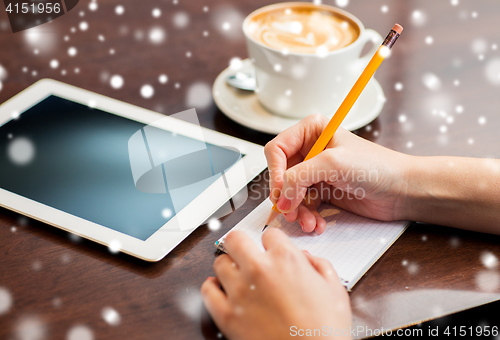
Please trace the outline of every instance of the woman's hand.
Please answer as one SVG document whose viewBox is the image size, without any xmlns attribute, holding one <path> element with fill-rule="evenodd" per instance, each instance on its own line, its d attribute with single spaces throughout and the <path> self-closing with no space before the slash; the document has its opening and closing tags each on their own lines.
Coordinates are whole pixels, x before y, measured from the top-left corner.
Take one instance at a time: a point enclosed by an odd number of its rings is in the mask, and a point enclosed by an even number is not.
<svg viewBox="0 0 500 340">
<path fill-rule="evenodd" d="M 323 201 L 330 203 L 360 215 L 380 220 L 395 220 L 402 219 L 402 203 L 408 187 L 407 179 L 407 164 L 411 156 L 393 151 L 363 139 L 342 128 L 339 128 L 325 150 L 315 157 L 305 162 L 303 160 L 329 121 L 325 116 L 314 115 L 306 118 L 299 123 L 283 132 L 266 145 L 265 150 L 270 175 L 271 199 L 274 203 L 279 198 L 277 207 L 289 222 L 298 221 L 305 232 L 315 231 L 319 234 L 325 231 L 326 222 L 314 209 Z M 309 197 L 314 203 L 304 204 L 304 197 L 309 190 Z"/>
<path fill-rule="evenodd" d="M 341 285 L 338 276 L 329 262 L 301 251 L 295 247 L 282 231 L 273 228 L 266 231 L 261 238 L 266 251 L 262 252 L 252 240 L 241 231 L 233 231 L 225 238 L 224 249 L 231 255 L 221 255 L 214 261 L 214 271 L 218 277 L 207 279 L 201 287 L 201 292 L 206 308 L 223 334 L 230 339 L 289 339 L 291 335 L 298 335 L 302 331 L 309 329 L 319 329 L 323 332 L 321 337 L 330 335 L 333 339 L 336 330 L 340 330 L 348 339 L 352 319 L 348 295 L 345 288 Z"/>
</svg>

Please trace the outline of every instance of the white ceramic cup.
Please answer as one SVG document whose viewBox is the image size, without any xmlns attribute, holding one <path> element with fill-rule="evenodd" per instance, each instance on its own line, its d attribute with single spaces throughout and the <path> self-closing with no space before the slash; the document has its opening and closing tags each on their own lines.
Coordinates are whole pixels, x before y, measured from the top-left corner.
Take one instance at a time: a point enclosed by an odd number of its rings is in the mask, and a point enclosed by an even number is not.
<svg viewBox="0 0 500 340">
<path fill-rule="evenodd" d="M 311 114 L 318 113 L 328 116 L 332 116 L 384 39 L 375 31 L 370 29 L 365 29 L 361 21 L 350 13 L 328 5 L 316 5 L 309 3 L 292 2 L 274 4 L 260 8 L 247 16 L 243 24 L 243 31 L 245 35 L 249 56 L 254 66 L 257 85 L 256 94 L 261 104 L 269 111 L 278 115 L 290 118 L 303 118 Z M 295 7 L 305 7 L 321 9 L 335 12 L 347 18 L 358 27 L 360 33 L 357 39 L 349 45 L 341 49 L 330 51 L 325 54 L 301 53 L 283 51 L 267 46 L 251 37 L 247 30 L 249 21 L 257 14 L 281 8 L 285 9 Z M 362 57 L 360 55 L 364 46 L 370 41 L 374 44 L 371 50 Z"/>
</svg>

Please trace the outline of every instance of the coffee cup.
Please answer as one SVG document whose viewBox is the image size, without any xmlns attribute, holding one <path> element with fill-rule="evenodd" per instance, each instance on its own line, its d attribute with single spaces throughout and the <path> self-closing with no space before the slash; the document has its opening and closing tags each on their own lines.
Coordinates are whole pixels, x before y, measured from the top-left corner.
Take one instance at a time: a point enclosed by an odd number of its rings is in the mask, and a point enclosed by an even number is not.
<svg viewBox="0 0 500 340">
<path fill-rule="evenodd" d="M 257 87 L 256 94 L 261 104 L 271 113 L 290 118 L 301 119 L 311 114 L 318 113 L 328 116 L 333 115 L 374 53 L 382 42 L 382 37 L 374 30 L 366 29 L 360 20 L 346 11 L 327 5 L 317 5 L 310 3 L 291 2 L 274 4 L 258 9 L 247 16 L 243 24 L 243 31 L 246 38 L 248 53 L 254 67 Z M 369 42 L 373 43 L 372 49 L 360 58 L 363 47 Z"/>
</svg>

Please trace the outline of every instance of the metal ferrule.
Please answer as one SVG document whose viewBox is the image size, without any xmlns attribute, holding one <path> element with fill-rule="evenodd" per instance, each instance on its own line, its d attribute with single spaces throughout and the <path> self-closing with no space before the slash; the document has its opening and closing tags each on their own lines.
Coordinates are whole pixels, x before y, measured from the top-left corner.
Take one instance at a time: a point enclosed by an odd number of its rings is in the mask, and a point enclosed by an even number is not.
<svg viewBox="0 0 500 340">
<path fill-rule="evenodd" d="M 399 37 L 401 35 L 392 29 L 387 36 L 382 44 L 383 45 L 384 45 L 391 49 Z"/>
</svg>

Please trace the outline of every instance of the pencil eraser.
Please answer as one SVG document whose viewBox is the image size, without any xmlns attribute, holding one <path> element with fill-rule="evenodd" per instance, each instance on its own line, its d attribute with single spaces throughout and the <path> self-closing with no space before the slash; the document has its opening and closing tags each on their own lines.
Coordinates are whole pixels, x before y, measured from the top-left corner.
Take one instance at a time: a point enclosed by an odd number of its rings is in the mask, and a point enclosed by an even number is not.
<svg viewBox="0 0 500 340">
<path fill-rule="evenodd" d="M 396 23 L 392 29 L 393 30 L 397 32 L 399 34 L 401 34 L 403 30 L 403 27 L 400 25 Z"/>
</svg>

